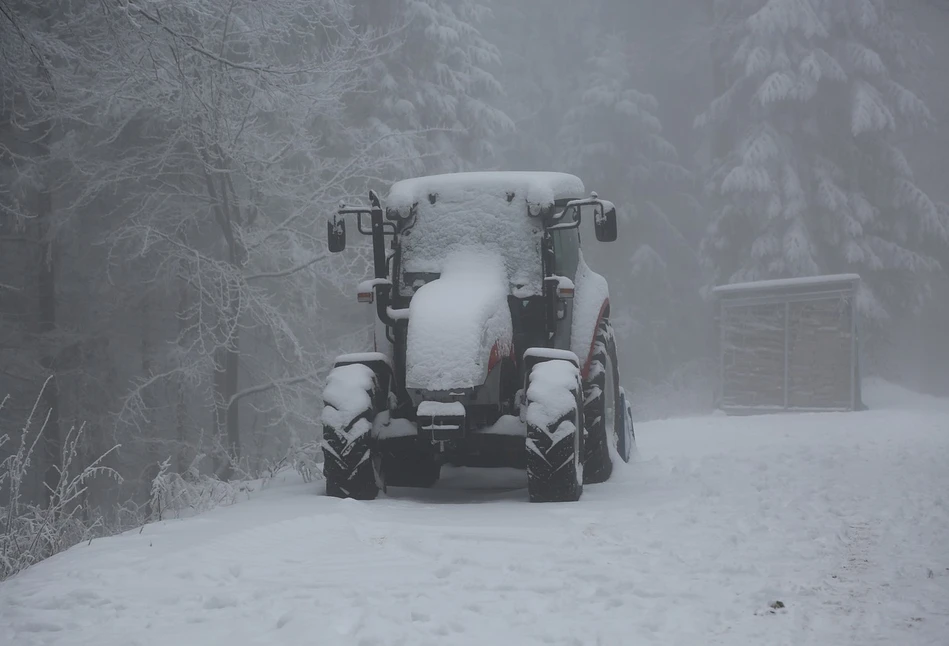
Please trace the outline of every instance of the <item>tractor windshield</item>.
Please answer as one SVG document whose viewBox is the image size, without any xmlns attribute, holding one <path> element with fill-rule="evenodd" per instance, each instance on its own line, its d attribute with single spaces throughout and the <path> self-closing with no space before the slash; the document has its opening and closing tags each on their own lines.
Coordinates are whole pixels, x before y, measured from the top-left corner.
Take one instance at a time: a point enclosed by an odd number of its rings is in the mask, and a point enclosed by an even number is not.
<svg viewBox="0 0 949 646">
<path fill-rule="evenodd" d="M 504 192 L 488 191 L 480 188 L 448 191 L 417 203 L 414 214 L 400 223 L 401 253 L 398 281 L 401 296 L 411 296 L 420 286 L 439 278 L 446 261 L 462 251 L 485 251 L 487 257 L 498 257 L 504 265 L 502 269 L 511 293 L 523 296 L 542 294 L 542 258 L 541 254 L 542 224 L 539 219 L 530 217 L 525 200 L 508 200 Z"/>
</svg>

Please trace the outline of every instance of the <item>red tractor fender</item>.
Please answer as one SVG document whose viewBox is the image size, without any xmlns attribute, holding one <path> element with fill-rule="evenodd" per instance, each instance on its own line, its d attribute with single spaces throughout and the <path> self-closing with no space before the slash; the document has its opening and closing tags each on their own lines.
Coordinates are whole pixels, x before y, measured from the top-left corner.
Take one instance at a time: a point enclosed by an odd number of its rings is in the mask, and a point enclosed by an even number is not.
<svg viewBox="0 0 949 646">
<path fill-rule="evenodd" d="M 608 316 L 610 305 L 609 299 L 607 297 L 601 305 L 592 334 L 589 344 L 589 348 L 581 370 L 581 376 L 585 381 L 589 373 L 597 331 L 601 322 Z"/>
<path fill-rule="evenodd" d="M 488 366 L 488 373 L 500 362 L 502 358 L 508 358 L 514 361 L 516 356 L 513 343 L 504 343 L 500 340 L 496 340 L 493 345 L 490 352 Z"/>
</svg>

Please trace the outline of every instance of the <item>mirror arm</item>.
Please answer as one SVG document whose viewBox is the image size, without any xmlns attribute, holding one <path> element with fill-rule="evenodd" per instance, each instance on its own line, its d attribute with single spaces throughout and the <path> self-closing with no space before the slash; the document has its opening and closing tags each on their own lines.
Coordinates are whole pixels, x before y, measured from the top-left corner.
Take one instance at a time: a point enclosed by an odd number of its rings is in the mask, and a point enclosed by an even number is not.
<svg viewBox="0 0 949 646">
<path fill-rule="evenodd" d="M 368 236 L 372 235 L 371 222 L 366 224 L 363 217 L 365 215 L 371 215 L 371 210 L 364 209 L 358 212 L 357 223 L 357 228 L 360 233 Z M 383 224 L 384 235 L 395 235 L 397 232 L 395 222 L 384 221 Z"/>
<path fill-rule="evenodd" d="M 377 313 L 380 320 L 388 327 L 395 327 L 398 323 L 389 313 L 392 298 L 392 284 L 388 279 L 389 265 L 385 247 L 385 237 L 388 233 L 395 234 L 395 224 L 384 222 L 384 215 L 378 195 L 370 189 L 369 194 L 370 207 L 348 207 L 344 204 L 340 204 L 338 211 L 339 216 L 351 214 L 357 215 L 357 227 L 361 234 L 372 235 L 374 284 Z M 364 214 L 370 216 L 370 229 L 366 230 L 363 218 Z"/>
<path fill-rule="evenodd" d="M 547 231 L 554 231 L 561 230 L 574 229 L 579 227 L 581 223 L 581 218 L 578 212 L 576 219 L 571 222 L 558 224 L 546 227 Z"/>
</svg>

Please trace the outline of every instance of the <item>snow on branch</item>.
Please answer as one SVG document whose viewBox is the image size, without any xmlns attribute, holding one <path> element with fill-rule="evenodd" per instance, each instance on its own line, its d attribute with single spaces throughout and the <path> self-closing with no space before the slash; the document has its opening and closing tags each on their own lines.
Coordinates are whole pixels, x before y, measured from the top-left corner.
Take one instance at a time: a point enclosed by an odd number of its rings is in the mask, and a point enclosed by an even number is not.
<svg viewBox="0 0 949 646">
<path fill-rule="evenodd" d="M 788 73 L 781 71 L 776 71 L 766 78 L 759 87 L 755 95 L 756 100 L 762 107 L 767 106 L 772 103 L 780 102 L 792 96 L 795 85 L 794 81 Z"/>
<path fill-rule="evenodd" d="M 895 129 L 895 120 L 893 114 L 886 105 L 878 91 L 866 81 L 859 81 L 854 84 L 852 95 L 851 131 L 854 136 L 858 136 L 863 133 Z"/>
<path fill-rule="evenodd" d="M 281 278 L 289 276 L 305 269 L 327 258 L 328 254 L 319 254 L 306 261 L 284 270 L 272 272 L 267 272 L 246 276 L 245 279 L 248 282 L 270 278 Z"/>
<path fill-rule="evenodd" d="M 720 188 L 723 193 L 764 193 L 773 190 L 773 182 L 767 170 L 761 167 L 740 165 L 731 170 L 725 178 Z"/>
<path fill-rule="evenodd" d="M 0 16 L 9 23 L 17 35 L 27 47 L 43 74 L 45 80 L 51 88 L 55 89 L 48 62 L 39 50 L 33 38 L 25 32 L 12 8 L 8 7 L 5 2 L 0 1 Z"/>
</svg>

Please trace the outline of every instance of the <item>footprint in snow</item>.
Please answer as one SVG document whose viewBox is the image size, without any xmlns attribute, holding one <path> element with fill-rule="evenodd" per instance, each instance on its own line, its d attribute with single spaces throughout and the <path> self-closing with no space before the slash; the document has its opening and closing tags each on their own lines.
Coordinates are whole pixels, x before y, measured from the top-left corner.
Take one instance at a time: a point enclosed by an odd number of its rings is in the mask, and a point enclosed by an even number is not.
<svg viewBox="0 0 949 646">
<path fill-rule="evenodd" d="M 785 605 L 781 600 L 777 600 L 769 604 L 767 611 L 761 612 L 757 611 L 753 614 L 758 615 L 765 615 L 786 614 L 787 610 Z"/>
<path fill-rule="evenodd" d="M 238 605 L 236 599 L 228 596 L 214 595 L 204 601 L 203 608 L 207 610 L 223 609 L 229 607 L 234 607 Z"/>
<path fill-rule="evenodd" d="M 45 622 L 34 621 L 27 623 L 20 626 L 20 630 L 23 632 L 39 633 L 46 632 L 59 632 L 63 630 L 63 627 L 55 623 Z"/>
</svg>

